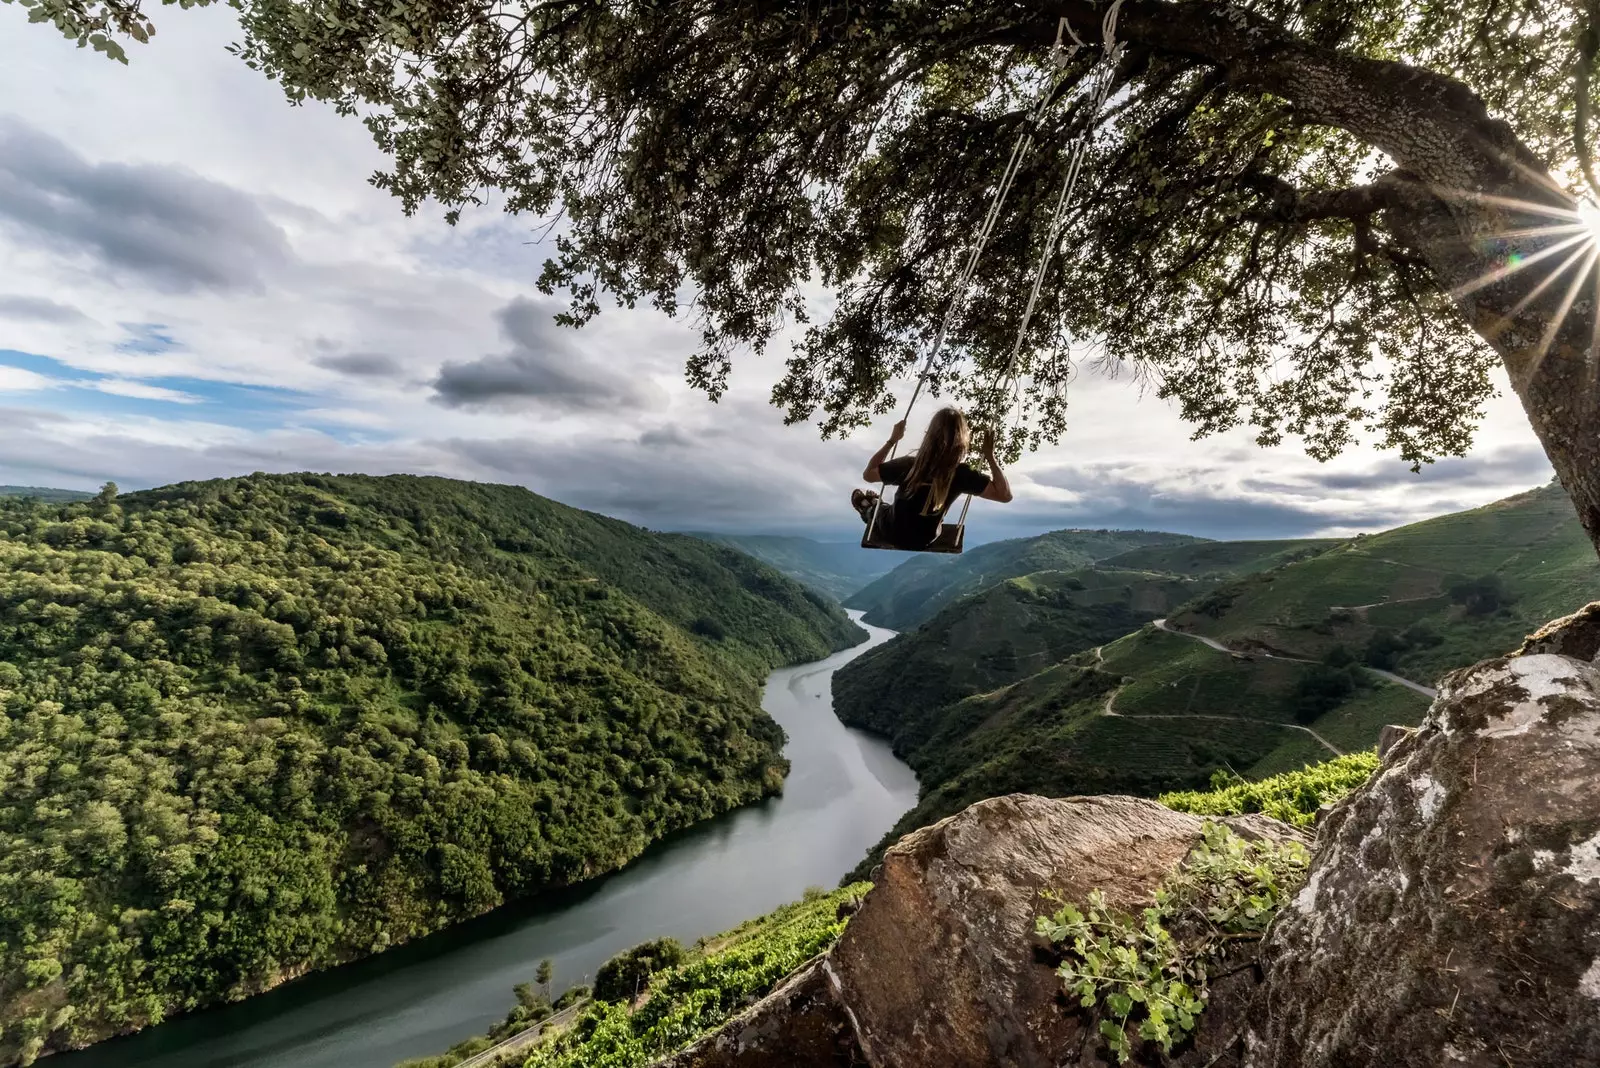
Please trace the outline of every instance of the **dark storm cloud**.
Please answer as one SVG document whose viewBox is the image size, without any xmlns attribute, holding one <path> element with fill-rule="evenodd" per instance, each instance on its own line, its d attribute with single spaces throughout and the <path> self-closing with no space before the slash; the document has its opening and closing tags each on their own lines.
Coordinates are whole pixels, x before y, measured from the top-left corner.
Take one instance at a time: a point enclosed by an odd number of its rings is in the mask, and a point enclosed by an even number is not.
<svg viewBox="0 0 1600 1068">
<path fill-rule="evenodd" d="M 315 357 L 312 361 L 317 366 L 355 377 L 394 377 L 401 373 L 402 367 L 399 361 L 392 356 L 381 353 L 348 353 Z"/>
<path fill-rule="evenodd" d="M 82 312 L 70 306 L 46 299 L 14 295 L 0 294 L 0 319 L 58 323 L 80 322 L 86 319 Z"/>
<path fill-rule="evenodd" d="M 847 505 L 851 479 L 860 472 L 859 445 L 818 441 L 811 427 L 780 425 L 762 399 L 730 397 L 717 406 L 715 421 L 687 426 L 673 423 L 641 433 L 617 430 L 578 436 L 559 442 L 532 442 L 514 439 L 455 439 L 436 443 L 441 450 L 458 458 L 455 469 L 467 469 L 471 478 L 519 483 L 554 499 L 657 529 L 833 535 L 833 528 L 858 519 Z"/>
<path fill-rule="evenodd" d="M 1153 484 L 1144 472 L 1134 473 L 1115 465 L 1087 464 L 1030 473 L 1035 484 L 1072 491 L 1079 499 L 1068 505 L 1027 505 L 995 519 L 1005 527 L 1019 532 L 1072 527 L 1138 528 L 1178 532 L 1220 539 L 1275 538 L 1305 536 L 1332 527 L 1380 528 L 1406 521 L 1411 515 L 1396 508 L 1331 506 L 1313 497 L 1282 496 L 1272 499 L 1219 492 L 1201 481 L 1205 472 L 1195 472 L 1194 488 L 1185 488 L 1182 471 L 1167 472 L 1162 484 Z"/>
<path fill-rule="evenodd" d="M 90 256 L 114 274 L 169 291 L 259 289 L 267 272 L 292 258 L 286 238 L 251 195 L 172 166 L 91 163 L 54 138 L 11 119 L 0 119 L 0 223 L 41 247 Z"/>
<path fill-rule="evenodd" d="M 1245 480 L 1244 488 L 1265 492 L 1313 495 L 1320 491 L 1345 492 L 1394 488 L 1398 486 L 1423 485 L 1432 489 L 1524 486 L 1530 488 L 1548 481 L 1553 472 L 1544 451 L 1535 444 L 1509 446 L 1464 458 L 1447 458 L 1425 466 L 1414 474 L 1403 464 L 1397 461 L 1379 463 L 1361 472 L 1317 472 L 1290 480 Z"/>
<path fill-rule="evenodd" d="M 598 511 L 653 528 L 678 528 L 699 522 L 703 528 L 728 529 L 730 523 L 749 530 L 748 519 L 766 516 L 778 524 L 794 485 L 782 476 L 751 480 L 734 458 L 697 457 L 691 464 L 657 450 L 641 449 L 633 441 L 585 442 L 564 446 L 537 445 L 517 440 L 460 439 L 444 443 L 449 450 L 483 471 L 482 478 L 511 480 L 531 487 L 537 492 L 575 506 Z"/>
<path fill-rule="evenodd" d="M 556 324 L 547 306 L 520 297 L 497 312 L 502 332 L 513 345 L 511 351 L 470 361 L 445 363 L 433 383 L 435 403 L 457 408 L 486 407 L 505 409 L 547 407 L 573 412 L 591 412 L 648 409 L 662 405 L 661 391 L 646 380 L 636 380 L 594 364 L 577 349 L 571 331 Z"/>
<path fill-rule="evenodd" d="M 679 427 L 674 425 L 653 429 L 642 433 L 638 439 L 638 444 L 645 448 L 664 448 L 668 447 L 687 448 L 695 445 L 695 440 Z"/>
</svg>

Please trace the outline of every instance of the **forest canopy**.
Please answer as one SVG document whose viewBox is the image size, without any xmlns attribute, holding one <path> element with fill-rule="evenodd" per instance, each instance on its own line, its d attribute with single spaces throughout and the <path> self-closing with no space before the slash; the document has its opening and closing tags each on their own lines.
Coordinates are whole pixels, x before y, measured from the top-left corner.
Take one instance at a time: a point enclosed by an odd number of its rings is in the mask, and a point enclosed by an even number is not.
<svg viewBox="0 0 1600 1068">
<path fill-rule="evenodd" d="M 759 686 L 771 666 L 821 657 L 860 635 L 837 607 L 742 554 L 683 536 L 653 534 L 513 488 L 407 477 L 253 476 L 70 504 L 0 499 L 0 1063 L 14 1063 L 264 988 L 303 972 L 375 952 L 518 897 L 615 869 L 660 835 L 775 792 L 785 771 L 782 730 L 759 708 Z"/>
</svg>

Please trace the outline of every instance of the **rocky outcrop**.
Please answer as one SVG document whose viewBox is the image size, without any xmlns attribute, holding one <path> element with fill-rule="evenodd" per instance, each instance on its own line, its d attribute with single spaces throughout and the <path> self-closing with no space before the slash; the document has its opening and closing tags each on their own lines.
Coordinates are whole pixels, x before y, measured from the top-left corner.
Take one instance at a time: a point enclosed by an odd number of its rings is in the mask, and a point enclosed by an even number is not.
<svg viewBox="0 0 1600 1068">
<path fill-rule="evenodd" d="M 1547 653 L 1566 656 L 1590 663 L 1600 660 L 1600 602 L 1594 602 L 1572 614 L 1549 623 L 1527 639 L 1519 651 L 1519 655 Z"/>
<path fill-rule="evenodd" d="M 1049 964 L 1037 958 L 1034 918 L 1054 910 L 1040 891 L 1055 890 L 1078 901 L 1099 888 L 1113 905 L 1133 910 L 1150 902 L 1157 887 L 1197 844 L 1204 821 L 1145 800 L 1122 797 L 1055 799 L 1016 795 L 978 803 L 958 815 L 909 835 L 887 853 L 868 898 L 825 964 L 868 1064 L 881 1068 L 1008 1066 L 1015 1068 L 1104 1063 L 1092 1037 L 1096 1023 L 1063 1006 L 1060 984 Z M 1174 1063 L 1205 1064 L 1236 1031 L 1248 999 L 1221 991 L 1190 1057 Z M 1246 837 L 1294 837 L 1289 827 L 1261 817 L 1243 817 L 1224 821 Z M 1252 977 L 1241 974 L 1235 984 L 1251 984 Z"/>
<path fill-rule="evenodd" d="M 1600 669 L 1592 662 L 1600 648 L 1600 605 L 1541 630 L 1516 656 L 1492 660 L 1447 677 L 1423 727 L 1394 747 L 1374 780 L 1336 809 L 1321 826 L 1310 881 L 1279 917 L 1266 950 L 1266 995 L 1258 1005 L 1248 1061 L 1253 1068 L 1397 1068 L 1401 1066 L 1553 1068 L 1600 1065 Z"/>
<path fill-rule="evenodd" d="M 1380 759 L 1386 759 L 1392 750 L 1415 733 L 1415 728 L 1402 725 L 1389 724 L 1384 726 L 1380 729 L 1378 744 L 1378 751 Z"/>
</svg>

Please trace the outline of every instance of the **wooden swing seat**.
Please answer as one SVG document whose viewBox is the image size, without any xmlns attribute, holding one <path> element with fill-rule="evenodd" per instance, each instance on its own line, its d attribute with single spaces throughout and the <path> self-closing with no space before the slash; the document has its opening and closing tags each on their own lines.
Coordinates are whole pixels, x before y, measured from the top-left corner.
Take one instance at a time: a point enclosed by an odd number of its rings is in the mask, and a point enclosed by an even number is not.
<svg viewBox="0 0 1600 1068">
<path fill-rule="evenodd" d="M 883 502 L 880 495 L 866 526 L 860 545 L 864 549 L 953 554 L 961 554 L 963 549 L 965 521 L 972 497 L 969 493 L 964 499 L 958 520 L 955 524 L 943 523 L 934 540 L 922 548 L 908 549 L 888 539 L 878 528 L 878 517 Z"/>
<path fill-rule="evenodd" d="M 919 549 L 907 549 L 890 541 L 882 535 L 875 532 L 869 527 L 864 533 L 860 544 L 863 549 L 959 554 L 963 551 L 964 524 L 953 525 L 944 524 L 933 542 Z"/>
</svg>

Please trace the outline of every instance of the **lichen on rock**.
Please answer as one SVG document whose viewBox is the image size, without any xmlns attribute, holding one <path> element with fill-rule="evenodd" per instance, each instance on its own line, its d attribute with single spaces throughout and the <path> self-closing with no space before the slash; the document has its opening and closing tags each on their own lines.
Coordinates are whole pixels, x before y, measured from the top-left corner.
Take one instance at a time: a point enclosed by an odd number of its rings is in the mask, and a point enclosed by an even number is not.
<svg viewBox="0 0 1600 1068">
<path fill-rule="evenodd" d="M 1600 615 L 1587 610 L 1541 632 L 1517 655 L 1487 661 L 1449 676 L 1420 731 L 1395 745 L 1371 783 L 1356 792 L 1321 825 L 1311 875 L 1303 891 L 1283 910 L 1268 942 L 1266 991 L 1253 1014 L 1249 1064 L 1257 1068 L 1343 1068 L 1447 1064 L 1563 1068 L 1600 1063 L 1600 714 L 1600 670 L 1592 664 Z"/>
</svg>

